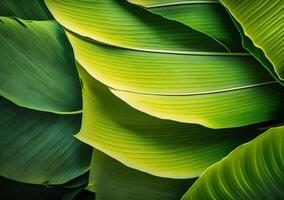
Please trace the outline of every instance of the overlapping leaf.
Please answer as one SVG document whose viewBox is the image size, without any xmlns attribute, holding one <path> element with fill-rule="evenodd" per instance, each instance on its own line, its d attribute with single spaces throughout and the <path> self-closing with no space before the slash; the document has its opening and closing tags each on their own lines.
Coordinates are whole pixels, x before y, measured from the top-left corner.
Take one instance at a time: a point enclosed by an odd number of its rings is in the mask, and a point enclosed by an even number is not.
<svg viewBox="0 0 284 200">
<path fill-rule="evenodd" d="M 222 56 L 202 55 L 171 55 L 147 53 L 127 50 L 96 43 L 89 43 L 69 33 L 67 34 L 75 50 L 76 58 L 87 70 L 93 76 L 104 83 L 113 88 L 112 92 L 135 108 L 155 116 L 166 119 L 171 119 L 183 122 L 199 123 L 213 128 L 225 127 L 240 126 L 281 117 L 281 97 L 283 93 L 282 87 L 275 83 L 266 70 L 261 68 L 258 63 L 249 57 L 245 56 L 227 55 Z"/>
<path fill-rule="evenodd" d="M 157 15 L 152 14 L 131 4 L 126 1 L 108 0 L 82 1 L 64 0 L 45 0 L 48 7 L 57 21 L 67 29 L 72 31 L 78 34 L 100 42 L 109 44 L 125 48 L 146 51 L 156 51 L 154 52 L 167 51 L 185 53 L 190 51 L 209 51 L 213 49 L 219 52 L 227 50 L 224 47 L 211 38 L 184 25 L 167 20 L 163 20 L 163 18 Z"/>
<path fill-rule="evenodd" d="M 223 157 L 234 148 L 256 136 L 259 132 L 251 128 L 214 130 L 205 128 L 199 125 L 187 124 L 166 120 L 162 120 L 145 114 L 134 109 L 116 97 L 103 85 L 91 77 L 87 72 L 80 68 L 80 75 L 83 82 L 83 121 L 81 131 L 76 137 L 82 141 L 98 149 L 131 167 L 158 176 L 176 178 L 189 178 L 198 176 L 209 166 Z M 250 132 L 254 134 L 246 134 Z"/>
<path fill-rule="evenodd" d="M 47 8 L 44 2 L 44 0 L 24 0 L 26 1 L 20 0 L 1 0 L 0 12 L 0 16 L 13 17 L 17 17 L 22 19 L 35 20 L 48 20 L 53 19 L 53 18 L 51 14 Z"/>
<path fill-rule="evenodd" d="M 62 187 L 71 189 L 72 188 L 79 188 L 87 185 L 88 182 L 89 172 L 88 170 L 87 172 L 77 177 L 62 185 L 61 185 Z M 90 155 L 91 154 L 88 154 L 88 158 Z"/>
<path fill-rule="evenodd" d="M 81 95 L 80 84 L 74 61 L 73 53 L 70 45 L 63 31 L 55 21 L 26 21 L 15 18 L 0 17 L 0 52 L 1 56 L 0 61 L 0 94 L 18 105 L 34 109 L 58 113 L 69 113 L 76 112 L 81 110 Z"/>
<path fill-rule="evenodd" d="M 183 122 L 189 122 L 201 124 L 213 128 L 236 127 L 274 119 L 283 118 L 283 105 L 282 101 L 283 97 L 283 87 L 277 84 L 265 83 L 263 84 L 257 85 L 225 91 L 210 92 L 204 94 L 172 96 L 140 94 L 131 93 L 112 89 L 111 91 L 117 96 L 132 106 L 142 111 L 164 119 L 172 119 Z"/>
<path fill-rule="evenodd" d="M 223 90 L 273 81 L 269 74 L 263 69 L 259 69 L 257 62 L 249 56 L 223 54 L 209 55 L 182 55 L 157 53 L 134 51 L 106 45 L 98 43 L 92 43 L 84 40 L 68 32 L 66 33 L 74 49 L 76 58 L 89 73 L 94 77 L 112 88 L 136 93 L 164 95 L 183 95 L 199 93 L 209 93 L 213 91 Z"/>
<path fill-rule="evenodd" d="M 231 17 L 235 24 L 241 34 L 242 39 L 242 43 L 245 48 L 249 50 L 252 55 L 261 63 L 262 63 L 262 66 L 266 68 L 271 75 L 281 84 L 284 85 L 284 81 L 281 80 L 278 75 L 275 71 L 273 66 L 269 60 L 266 57 L 263 51 L 260 49 L 254 46 L 254 45 L 251 39 L 247 36 L 245 34 L 242 27 L 241 26 L 233 17 Z"/>
<path fill-rule="evenodd" d="M 201 1 L 191 0 L 182 1 L 172 0 L 158 0 L 154 1 L 142 0 L 127 0 L 130 2 L 142 6 L 149 11 L 162 16 L 171 20 L 175 20 L 193 28 L 210 36 L 218 41 L 228 48 L 231 51 L 243 51 L 243 49 L 240 36 L 238 32 L 226 11 L 218 1 L 214 0 L 205 0 Z"/>
<path fill-rule="evenodd" d="M 11 200 L 9 199 L 17 200 L 29 200 L 33 199 L 40 200 L 94 200 L 94 194 L 85 190 L 82 186 L 75 188 L 65 188 L 60 185 L 52 186 L 48 186 L 32 184 L 27 184 L 15 181 L 10 180 L 0 176 L 0 200 Z"/>
<path fill-rule="evenodd" d="M 185 192 L 187 188 L 191 186 L 194 181 L 194 179 L 177 180 L 173 179 L 163 178 L 153 176 L 127 167 L 117 161 L 98 151 L 94 150 L 91 166 L 90 176 L 88 189 L 96 193 L 96 199 L 99 200 L 127 200 L 125 199 L 134 200 L 175 200 L 180 198 Z"/>
<path fill-rule="evenodd" d="M 190 123 L 197 123 L 214 128 L 237 127 L 269 120 L 280 118 L 282 108 L 280 100 L 282 93 L 282 88 L 275 83 L 266 70 L 262 69 L 259 63 L 246 53 L 227 53 L 225 49 L 221 52 L 215 41 L 208 37 L 204 40 L 205 35 L 199 37 L 201 33 L 188 28 L 187 32 L 183 31 L 184 35 L 180 34 L 182 25 L 150 13 L 143 9 L 125 2 L 111 0 L 105 1 L 83 2 L 47 0 L 47 4 L 57 20 L 74 33 L 69 32 L 68 36 L 74 48 L 76 58 L 91 75 L 110 87 L 114 89 L 113 93 L 137 109 L 160 118 Z M 110 18 L 110 13 L 114 16 L 114 20 Z M 172 34 L 177 34 L 176 36 L 168 37 Z M 190 44 L 184 43 L 188 40 Z M 158 23 L 154 27 L 153 23 Z M 183 43 L 179 41 L 183 38 Z M 108 45 L 99 43 L 108 43 Z"/>
<path fill-rule="evenodd" d="M 74 189 L 69 189 L 63 188 L 58 186 L 50 188 L 43 185 L 25 184 L 20 182 L 16 182 L 11 180 L 0 177 L 0 188 L 1 186 L 0 195 L 0 199 L 3 200 L 11 200 L 9 199 L 18 200 L 28 200 L 32 199 L 41 200 L 61 199 L 63 196 L 73 192 Z"/>
<path fill-rule="evenodd" d="M 0 144 L 1 148 L 0 155 L 0 175 L 11 179 L 27 183 L 42 184 L 61 184 L 79 176 L 87 171 L 89 167 L 91 149 L 87 146 L 74 138 L 73 135 L 79 131 L 81 122 L 81 115 L 59 115 L 50 113 L 35 111 L 28 109 L 19 107 L 5 99 L 1 96 L 0 103 L 0 111 L 1 115 L 0 122 Z"/>
<path fill-rule="evenodd" d="M 138 199 L 178 199 L 190 186 L 194 179 L 176 180 L 170 178 L 193 178 L 203 173 L 206 168 L 222 158 L 239 145 L 252 139 L 261 132 L 253 127 L 230 128 L 282 118 L 284 109 L 282 102 L 284 90 L 261 66 L 260 62 L 270 70 L 272 75 L 278 74 L 283 79 L 282 12 L 284 5 L 281 1 L 252 1 L 253 6 L 222 0 L 236 19 L 236 24 L 243 38 L 244 46 L 255 56 L 256 60 L 242 49 L 239 35 L 223 8 L 216 1 L 176 0 L 127 0 L 144 8 L 119 0 L 74 1 L 70 0 L 46 0 L 48 7 L 59 22 L 63 25 L 75 51 L 76 58 L 83 68 L 78 64 L 83 83 L 84 105 L 83 124 L 77 138 L 98 149 L 94 152 L 88 189 L 97 193 L 97 199 Z M 0 119 L 1 130 L 0 175 L 23 182 L 43 184 L 62 184 L 66 187 L 82 186 L 86 181 L 82 175 L 88 169 L 91 149 L 75 140 L 73 136 L 80 127 L 81 116 L 73 113 L 81 110 L 80 86 L 71 48 L 62 30 L 55 21 L 25 21 L 20 19 L 46 20 L 52 17 L 41 0 L 36 1 L 28 0 L 23 5 L 17 0 L 4 0 L 0 9 L 0 15 L 19 18 L 0 17 L 0 70 L 0 94 L 18 105 L 47 112 L 41 112 L 19 107 L 0 96 L 0 112 L 4 115 Z M 209 168 L 185 195 L 182 199 L 232 199 L 283 198 L 283 192 L 283 128 L 274 128 L 249 143 L 238 148 L 227 157 Z M 82 188 L 65 197 L 73 199 Z M 191 123 L 196 123 L 213 128 L 229 128 L 215 130 Z M 261 25 L 268 27 L 258 32 Z M 74 115 L 59 115 L 48 112 L 67 114 Z"/>
<path fill-rule="evenodd" d="M 280 0 L 258 0 L 260 1 L 253 0 L 248 2 L 244 1 L 241 2 L 237 1 L 221 0 L 224 6 L 226 7 L 241 26 L 244 32 L 244 34 L 250 38 L 255 46 L 255 47 L 250 44 L 246 45 L 247 41 L 245 41 L 245 45 L 248 50 L 256 57 L 270 70 L 277 74 L 281 80 L 284 80 L 284 17 L 283 13 L 284 7 L 284 1 Z M 273 67 L 268 64 L 266 59 L 270 61 Z M 266 57 L 263 56 L 263 53 L 258 53 L 259 51 L 263 51 Z M 259 48 L 259 50 L 255 50 L 255 48 Z"/>
<path fill-rule="evenodd" d="M 158 5 L 166 5 L 185 4 L 189 2 L 194 3 L 212 3 L 216 3 L 216 0 L 202 0 L 204 1 L 196 0 L 149 0 L 128 0 L 129 2 L 133 2 L 143 6 L 150 7 L 152 7 Z"/>
<path fill-rule="evenodd" d="M 205 172 L 195 183 L 184 196 L 182 200 L 196 199 L 200 200 L 221 199 L 231 200 L 238 199 L 284 199 L 284 193 L 283 189 L 284 185 L 284 127 L 280 127 L 271 129 L 265 133 L 248 143 L 239 147 L 231 153 L 225 158 L 219 162 L 208 168 Z"/>
</svg>

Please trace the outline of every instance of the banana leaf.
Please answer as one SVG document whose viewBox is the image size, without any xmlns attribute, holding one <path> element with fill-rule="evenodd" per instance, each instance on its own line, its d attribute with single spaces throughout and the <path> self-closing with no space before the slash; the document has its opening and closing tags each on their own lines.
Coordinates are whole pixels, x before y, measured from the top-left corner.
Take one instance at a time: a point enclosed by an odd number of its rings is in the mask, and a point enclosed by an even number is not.
<svg viewBox="0 0 284 200">
<path fill-rule="evenodd" d="M 220 44 L 206 35 L 182 24 L 151 13 L 142 8 L 123 1 L 108 0 L 86 1 L 64 1 L 46 0 L 47 5 L 55 17 L 67 30 L 68 37 L 74 49 L 76 59 L 91 75 L 111 88 L 113 93 L 136 109 L 159 118 L 188 123 L 197 123 L 212 128 L 226 128 L 237 127 L 282 118 L 283 109 L 280 101 L 283 90 L 270 75 L 250 54 L 243 52 L 231 53 L 224 49 L 219 48 Z"/>
<path fill-rule="evenodd" d="M 90 175 L 89 182 L 87 189 L 96 193 L 96 200 L 157 200 L 175 200 L 180 198 L 185 192 L 187 188 L 191 186 L 195 179 L 181 179 L 179 180 L 166 178 L 162 178 L 150 175 L 146 173 L 129 168 L 101 152 L 94 150 L 92 159 Z"/>
<path fill-rule="evenodd" d="M 238 29 L 241 35 L 242 39 L 242 43 L 244 47 L 245 48 L 261 63 L 263 67 L 265 67 L 268 71 L 280 84 L 284 85 L 284 81 L 280 79 L 274 68 L 272 64 L 266 57 L 266 56 L 263 51 L 259 48 L 255 47 L 253 41 L 247 36 L 246 36 L 242 27 L 239 22 L 232 17 L 231 18 Z"/>
<path fill-rule="evenodd" d="M 196 0 L 150 0 L 152 1 L 146 0 L 129 0 L 127 1 L 138 3 L 136 4 L 142 5 L 146 7 L 153 7 L 157 5 L 168 6 L 166 5 L 170 6 L 174 4 L 180 4 L 180 5 L 188 3 L 188 2 L 193 3 L 215 3 L 219 1 L 213 0 L 202 0 L 204 1 Z"/>
<path fill-rule="evenodd" d="M 27 184 L 10 180 L 3 177 L 0 177 L 0 199 L 3 200 L 93 200 L 96 198 L 90 198 L 93 196 L 91 192 L 86 191 L 83 187 L 68 189 L 65 188 L 60 185 L 58 186 L 52 187 L 48 187 L 43 185 Z"/>
<path fill-rule="evenodd" d="M 75 113 L 81 111 L 81 91 L 79 78 L 76 69 L 72 49 L 61 27 L 54 21 L 27 21 L 16 18 L 0 17 L 0 71 L 0 94 L 6 98 L 21 106 L 37 110 L 59 113 Z"/>
<path fill-rule="evenodd" d="M 232 150 L 241 144 L 250 140 L 262 132 L 252 127 L 247 127 L 235 129 L 225 129 L 215 130 L 206 128 L 199 125 L 181 123 L 167 120 L 162 120 L 140 112 L 132 108 L 111 93 L 108 88 L 90 76 L 82 67 L 78 66 L 83 85 L 83 117 L 81 131 L 75 136 L 80 140 L 118 160 L 129 167 L 133 168 L 158 176 L 172 178 L 190 178 L 199 176 L 207 167 L 224 157 Z"/>
<path fill-rule="evenodd" d="M 130 2 L 138 5 L 143 7 L 149 11 L 153 13 L 158 14 L 168 19 L 177 21 L 184 24 L 213 38 L 225 46 L 229 51 L 238 52 L 244 52 L 242 45 L 240 36 L 238 32 L 226 11 L 223 7 L 218 1 L 214 0 L 205 0 L 201 1 L 191 0 L 184 1 L 170 0 L 167 1 L 163 0 L 150 1 L 146 0 L 127 0 Z"/>
<path fill-rule="evenodd" d="M 91 151 L 90 147 L 77 140 L 72 136 L 79 131 L 81 123 L 81 114 L 71 115 L 61 115 L 50 113 L 36 111 L 20 107 L 0 96 L 0 111 L 1 115 L 0 122 L 0 144 L 1 148 L 0 155 L 0 175 L 7 178 L 25 183 L 51 185 L 65 183 L 83 174 L 88 171 L 90 162 Z"/>
<path fill-rule="evenodd" d="M 63 1 L 53 0 L 45 0 L 47 6 L 55 18 L 62 26 L 71 31 L 85 37 L 90 40 L 94 40 L 112 45 L 135 50 L 161 52 L 159 51 L 185 53 L 195 51 L 209 51 L 213 49 L 218 52 L 228 52 L 226 48 L 215 40 L 200 32 L 196 31 L 189 27 L 182 24 L 167 20 L 160 16 L 151 14 L 147 11 L 129 3 L 127 1 L 107 0 L 83 1 L 79 1 L 67 0 Z"/>
<path fill-rule="evenodd" d="M 234 55 L 227 54 L 221 55 L 173 55 L 158 53 L 140 52 L 113 47 L 97 43 L 91 43 L 67 31 L 67 35 L 74 49 L 76 58 L 81 65 L 93 76 L 111 88 L 113 93 L 133 107 L 148 114 L 164 119 L 168 119 L 188 123 L 197 123 L 212 128 L 223 128 L 244 126 L 269 120 L 278 119 L 283 117 L 283 107 L 281 100 L 284 94 L 284 88 L 280 86 L 260 64 L 250 56 Z"/>
<path fill-rule="evenodd" d="M 30 20 L 49 20 L 53 19 L 52 15 L 51 14 L 47 8 L 43 0 L 1 0 L 0 12 L 0 16 L 13 17 Z"/>
<path fill-rule="evenodd" d="M 219 0 L 228 10 L 235 19 L 241 26 L 243 30 L 243 34 L 249 38 L 253 42 L 254 46 L 249 44 L 245 45 L 250 52 L 256 57 L 270 70 L 277 74 L 280 80 L 284 81 L 284 59 L 283 55 L 284 47 L 284 33 L 283 29 L 284 23 L 283 17 L 284 1 L 278 0 L 252 0 L 248 2 L 244 1 L 240 2 L 239 1 Z M 263 51 L 262 54 L 254 53 L 257 51 Z M 270 66 L 265 63 L 269 61 L 271 64 Z M 265 57 L 262 55 L 264 53 Z"/>
<path fill-rule="evenodd" d="M 69 189 L 65 189 L 58 186 L 53 188 L 49 188 L 45 186 L 41 185 L 26 184 L 14 181 L 0 177 L 0 188 L 1 186 L 0 195 L 0 199 L 3 200 L 29 200 L 33 199 L 38 200 L 58 200 L 62 198 L 65 195 L 73 191 Z"/>
<path fill-rule="evenodd" d="M 208 168 L 183 197 L 182 200 L 196 199 L 200 200 L 221 199 L 231 200 L 238 199 L 283 199 L 284 197 L 284 146 L 284 126 L 277 128 L 273 128 L 259 136 L 252 141 L 237 148 L 226 157 L 217 163 Z"/>
</svg>

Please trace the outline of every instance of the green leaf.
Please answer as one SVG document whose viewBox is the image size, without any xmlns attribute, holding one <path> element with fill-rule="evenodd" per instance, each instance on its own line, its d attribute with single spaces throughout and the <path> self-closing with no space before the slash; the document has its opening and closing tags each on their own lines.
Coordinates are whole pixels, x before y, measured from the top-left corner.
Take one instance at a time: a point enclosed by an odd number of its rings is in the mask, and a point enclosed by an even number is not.
<svg viewBox="0 0 284 200">
<path fill-rule="evenodd" d="M 53 18 L 46 6 L 44 2 L 44 0 L 24 0 L 24 3 L 23 0 L 1 0 L 0 12 L 0 16 L 15 17 L 22 18 L 20 19 L 39 20 L 46 20 L 53 19 Z"/>
<path fill-rule="evenodd" d="M 208 168 L 205 172 L 195 183 L 184 196 L 181 200 L 196 199 L 200 200 L 219 199 L 233 200 L 236 199 L 284 199 L 284 193 L 284 126 L 277 128 L 273 128 L 258 137 L 252 141 L 239 147 L 222 160 Z"/>
<path fill-rule="evenodd" d="M 242 27 L 245 35 L 249 37 L 252 41 L 256 47 L 263 51 L 267 58 L 271 63 L 274 67 L 275 72 L 276 72 L 281 80 L 284 80 L 284 34 L 283 28 L 284 24 L 283 15 L 284 1 L 278 0 L 252 0 L 248 2 L 244 1 L 241 2 L 237 1 L 221 0 L 221 2 L 229 11 L 232 15 Z M 265 59 L 254 53 L 254 47 L 247 46 L 249 51 L 260 60 Z M 270 69 L 267 65 L 266 67 Z M 265 65 L 265 62 L 262 63 Z"/>
<path fill-rule="evenodd" d="M 273 66 L 270 62 L 266 57 L 263 51 L 259 48 L 255 47 L 251 39 L 245 35 L 245 34 L 242 27 L 241 26 L 233 17 L 231 17 L 235 24 L 241 34 L 242 39 L 242 43 L 244 47 L 245 48 L 261 63 L 280 84 L 284 85 L 284 81 L 281 80 L 278 75 L 275 71 Z"/>
<path fill-rule="evenodd" d="M 134 2 L 140 5 L 142 5 L 146 7 L 152 7 L 158 5 L 164 5 L 181 4 L 185 4 L 189 2 L 194 3 L 211 3 L 215 3 L 219 1 L 213 0 L 150 0 L 152 1 L 146 0 L 127 0 L 130 2 Z"/>
<path fill-rule="evenodd" d="M 67 31 L 67 35 L 74 49 L 76 60 L 94 77 L 112 88 L 127 91 L 141 93 L 167 95 L 185 95 L 189 93 L 195 93 L 222 90 L 273 81 L 272 77 L 263 69 L 258 67 L 259 63 L 250 56 L 241 54 L 219 53 L 214 54 L 214 52 L 201 54 L 191 55 L 169 54 L 144 52 L 134 51 L 93 42 L 87 41 Z"/>
<path fill-rule="evenodd" d="M 87 38 L 115 46 L 143 51 L 167 51 L 180 52 L 182 53 L 192 51 L 209 51 L 213 49 L 218 52 L 223 51 L 227 51 L 225 47 L 206 35 L 196 31 L 182 24 L 167 20 L 160 16 L 150 13 L 143 9 L 131 4 L 126 1 L 108 0 L 84 1 L 64 0 L 66 1 L 50 0 L 45 0 L 48 8 L 59 23 L 69 30 Z"/>
<path fill-rule="evenodd" d="M 40 184 L 62 184 L 81 175 L 87 171 L 89 167 L 91 153 L 91 149 L 86 145 L 77 140 L 72 136 L 79 131 L 81 123 L 81 115 L 59 115 L 51 113 L 35 111 L 17 106 L 2 97 L 0 99 L 0 111 L 1 115 L 0 122 L 0 144 L 1 148 L 0 155 L 0 175 L 11 179 L 27 183 Z"/>
<path fill-rule="evenodd" d="M 14 181 L 0 177 L 0 199 L 3 200 L 59 200 L 65 196 L 69 195 L 77 189 L 69 189 L 63 188 L 60 186 L 52 187 L 52 188 L 42 185 L 26 184 Z"/>
<path fill-rule="evenodd" d="M 156 177 L 127 167 L 117 161 L 98 151 L 94 150 L 91 167 L 88 190 L 96 192 L 96 200 L 135 200 L 176 200 L 180 198 L 185 192 L 188 187 L 191 186 L 195 179 L 180 180 Z"/>
<path fill-rule="evenodd" d="M 196 30 L 204 33 L 215 39 L 232 51 L 244 51 L 241 43 L 241 39 L 237 29 L 235 27 L 226 11 L 218 1 L 214 0 L 205 0 L 201 1 L 191 0 L 184 1 L 170 0 L 167 1 L 163 0 L 152 1 L 144 0 L 127 0 L 130 2 L 142 6 L 149 11 L 153 13 L 158 14 L 166 18 L 171 20 L 175 20 L 184 24 Z"/>
<path fill-rule="evenodd" d="M 13 18 L 0 17 L 0 52 L 1 56 L 0 61 L 0 95 L 1 95 L 19 105 L 37 110 L 46 111 L 57 113 L 71 113 L 81 111 L 81 89 L 77 71 L 75 65 L 72 49 L 64 33 L 58 24 L 54 21 L 27 21 Z"/>
<path fill-rule="evenodd" d="M 265 69 L 259 66 L 260 64 L 250 56 L 239 54 L 213 54 L 182 55 L 134 51 L 83 40 L 79 37 L 67 32 L 67 35 L 74 49 L 76 58 L 81 65 L 94 77 L 110 87 L 113 88 L 112 92 L 135 108 L 159 118 L 168 119 L 189 123 L 197 123 L 213 128 L 236 127 L 279 118 L 284 115 L 280 111 L 284 109 L 281 102 L 284 94 L 284 88 L 277 84 Z"/>
<path fill-rule="evenodd" d="M 64 195 L 62 199 L 60 200 L 95 200 L 95 194 L 86 190 L 84 190 L 86 189 L 82 187 L 75 190 L 74 191 Z"/>
<path fill-rule="evenodd" d="M 128 166 L 157 176 L 175 178 L 190 178 L 198 176 L 209 166 L 219 160 L 232 150 L 241 144 L 255 137 L 260 132 L 251 127 L 235 129 L 225 129 L 215 130 L 192 124 L 187 124 L 166 120 L 162 120 L 145 114 L 134 109 L 116 97 L 103 85 L 91 77 L 83 68 L 79 67 L 80 76 L 83 82 L 83 118 L 81 132 L 75 136 L 82 141 L 118 160 Z M 246 134 L 249 132 L 253 134 Z"/>
<path fill-rule="evenodd" d="M 217 91 L 210 91 L 206 93 L 199 93 L 184 95 L 154 95 L 133 93 L 112 89 L 112 93 L 122 99 L 130 105 L 139 110 L 157 117 L 164 119 L 171 119 L 182 122 L 197 123 L 212 128 L 224 128 L 237 127 L 272 120 L 283 119 L 283 113 L 284 109 L 283 105 L 284 91 L 282 86 L 277 84 L 274 82 L 267 82 L 267 83 L 251 85 L 243 87 Z"/>
<path fill-rule="evenodd" d="M 88 182 L 89 172 L 88 170 L 86 173 L 82 174 L 82 175 L 77 177 L 62 185 L 61 186 L 65 188 L 77 188 L 81 187 L 85 185 L 87 185 Z"/>
<path fill-rule="evenodd" d="M 237 127 L 279 118 L 281 114 L 280 100 L 283 93 L 281 87 L 277 85 L 267 71 L 258 67 L 259 63 L 252 58 L 249 53 L 229 53 L 216 46 L 216 41 L 199 32 L 181 24 L 151 13 L 127 2 L 111 0 L 85 1 L 66 1 L 46 0 L 47 5 L 58 21 L 68 30 L 68 35 L 74 49 L 76 60 L 94 77 L 113 89 L 114 93 L 133 107 L 156 117 L 189 123 L 198 123 L 213 128 Z M 210 103 L 204 105 L 204 101 Z"/>
</svg>

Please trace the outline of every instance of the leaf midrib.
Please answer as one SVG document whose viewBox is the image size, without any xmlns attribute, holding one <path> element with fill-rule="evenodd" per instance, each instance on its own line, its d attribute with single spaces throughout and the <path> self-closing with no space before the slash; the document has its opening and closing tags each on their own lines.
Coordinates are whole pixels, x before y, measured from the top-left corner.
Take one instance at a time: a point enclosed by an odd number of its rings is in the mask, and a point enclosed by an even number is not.
<svg viewBox="0 0 284 200">
<path fill-rule="evenodd" d="M 157 52 L 152 50 L 145 50 L 133 48 L 123 47 L 111 44 L 108 44 L 104 42 L 96 40 L 92 38 L 85 36 L 83 36 L 68 29 L 64 27 L 66 31 L 73 35 L 81 40 L 86 41 L 93 43 L 98 43 L 107 46 L 123 49 L 136 51 L 152 53 L 163 53 L 167 54 L 188 55 L 196 55 L 225 56 L 247 56 L 252 57 L 251 54 L 247 53 L 243 53 L 223 52 L 188 52 L 182 53 L 178 51 L 173 53 L 173 51 L 168 51 L 162 52 L 157 50 Z M 228 88 L 217 90 L 213 90 L 201 92 L 181 93 L 159 93 L 139 92 L 130 90 L 126 90 L 114 88 L 108 85 L 105 85 L 111 90 L 112 90 L 130 93 L 135 94 L 147 95 L 158 96 L 184 96 L 205 95 L 218 93 L 234 91 L 238 90 L 251 88 L 258 87 L 275 84 L 279 82 L 276 81 L 268 81 L 264 82 L 258 83 L 253 84 L 240 86 L 236 87 Z M 78 60 L 76 61 L 81 64 Z M 210 54 L 205 54 L 208 53 Z"/>
<path fill-rule="evenodd" d="M 208 0 L 210 1 L 206 0 L 208 1 L 204 0 L 205 1 L 200 0 L 202 1 L 190 1 L 174 2 L 170 3 L 158 4 L 154 4 L 150 6 L 148 6 L 140 5 L 146 8 L 157 8 L 164 7 L 173 6 L 182 5 L 197 4 L 217 4 L 220 2 L 216 1 L 212 1 Z"/>
<path fill-rule="evenodd" d="M 136 51 L 141 52 L 156 53 L 165 54 L 184 55 L 195 55 L 206 56 L 204 55 L 211 56 L 241 56 L 252 57 L 250 53 L 242 52 L 217 52 L 211 51 L 213 52 L 197 51 L 177 51 L 161 50 L 136 48 L 120 46 L 113 44 L 109 44 L 102 41 L 97 40 L 89 37 L 88 36 L 84 36 L 72 31 L 69 29 L 65 27 L 64 26 L 65 31 L 66 31 L 73 35 L 81 40 L 86 41 L 93 43 L 97 43 L 106 46 L 113 47 L 122 49 Z"/>
<path fill-rule="evenodd" d="M 121 92 L 125 92 L 133 94 L 155 96 L 189 96 L 206 95 L 215 94 L 219 93 L 235 91 L 245 89 L 260 87 L 270 85 L 278 84 L 278 82 L 276 81 L 268 81 L 266 82 L 265 82 L 253 84 L 241 86 L 229 88 L 217 90 L 213 90 L 201 92 L 182 93 L 153 93 L 139 92 L 127 90 L 118 89 L 108 86 L 107 87 L 111 90 Z"/>
</svg>

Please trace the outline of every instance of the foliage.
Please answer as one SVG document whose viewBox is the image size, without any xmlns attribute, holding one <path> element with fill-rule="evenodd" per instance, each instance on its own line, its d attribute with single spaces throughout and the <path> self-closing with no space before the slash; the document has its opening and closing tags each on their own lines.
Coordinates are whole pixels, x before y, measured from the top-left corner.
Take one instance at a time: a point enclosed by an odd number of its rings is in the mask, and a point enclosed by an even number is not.
<svg viewBox="0 0 284 200">
<path fill-rule="evenodd" d="M 283 83 L 284 71 L 284 27 L 283 14 L 284 2 L 279 0 L 242 1 L 216 0 L 197 1 L 193 0 L 77 0 L 2 0 L 0 7 L 0 138 L 0 176 L 0 199 L 47 199 L 152 200 L 247 199 L 284 199 L 284 125 Z"/>
</svg>

